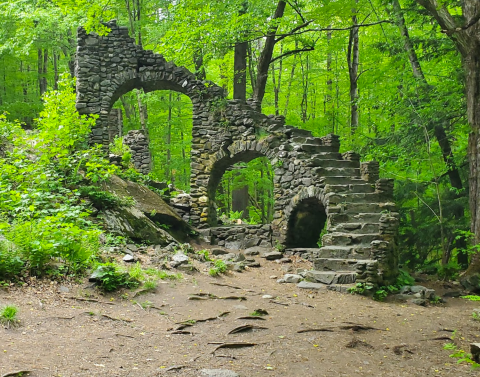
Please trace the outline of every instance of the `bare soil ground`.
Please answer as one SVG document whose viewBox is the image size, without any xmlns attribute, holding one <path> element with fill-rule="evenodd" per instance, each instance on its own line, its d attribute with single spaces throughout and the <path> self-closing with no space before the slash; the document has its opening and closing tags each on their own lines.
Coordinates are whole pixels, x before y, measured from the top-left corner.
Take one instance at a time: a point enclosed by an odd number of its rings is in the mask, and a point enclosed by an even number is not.
<svg viewBox="0 0 480 377">
<path fill-rule="evenodd" d="M 478 341 L 480 324 L 472 320 L 471 312 L 478 304 L 457 298 L 449 299 L 446 304 L 425 307 L 393 302 L 383 303 L 359 296 L 328 291 L 304 291 L 291 284 L 279 284 L 271 276 L 282 277 L 282 265 L 261 260 L 262 267 L 217 278 L 210 277 L 203 271 L 184 276 L 184 280 L 160 283 L 156 291 L 134 297 L 132 291 L 101 296 L 90 284 L 62 284 L 64 292 L 60 292 L 60 284 L 47 281 L 34 281 L 23 287 L 13 287 L 0 291 L 0 305 L 13 304 L 20 308 L 21 327 L 8 329 L 0 327 L 0 376 L 18 370 L 31 370 L 30 376 L 201 376 L 200 369 L 230 369 L 243 377 L 260 376 L 479 376 L 466 365 L 458 365 L 443 348 L 455 330 L 455 344 L 468 351 L 470 342 Z M 265 328 L 242 333 L 227 334 L 244 323 Z M 251 313 L 256 309 L 264 309 L 269 313 L 262 319 L 238 319 Z M 252 347 L 218 348 L 221 343 L 252 342 Z M 193 295 L 213 293 L 217 298 L 189 299 Z M 306 262 L 297 262 L 295 267 L 305 267 Z M 182 320 L 191 325 L 181 329 Z M 272 295 L 274 299 L 265 299 L 263 295 Z"/>
</svg>

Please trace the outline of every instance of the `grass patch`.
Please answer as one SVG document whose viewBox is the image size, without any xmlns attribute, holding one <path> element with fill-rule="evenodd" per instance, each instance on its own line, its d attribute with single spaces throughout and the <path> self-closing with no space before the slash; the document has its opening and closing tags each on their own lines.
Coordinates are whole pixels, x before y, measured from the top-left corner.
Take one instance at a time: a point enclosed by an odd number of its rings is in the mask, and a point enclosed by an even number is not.
<svg viewBox="0 0 480 377">
<path fill-rule="evenodd" d="M 220 275 L 221 273 L 225 273 L 227 270 L 227 266 L 223 260 L 216 260 L 214 263 L 214 267 L 212 267 L 209 271 L 209 275 L 213 277 Z"/>
<path fill-rule="evenodd" d="M 19 320 L 17 318 L 18 308 L 15 306 L 11 305 L 7 305 L 0 310 L 0 323 L 8 328 L 13 327 L 14 327 L 19 324 Z"/>
</svg>

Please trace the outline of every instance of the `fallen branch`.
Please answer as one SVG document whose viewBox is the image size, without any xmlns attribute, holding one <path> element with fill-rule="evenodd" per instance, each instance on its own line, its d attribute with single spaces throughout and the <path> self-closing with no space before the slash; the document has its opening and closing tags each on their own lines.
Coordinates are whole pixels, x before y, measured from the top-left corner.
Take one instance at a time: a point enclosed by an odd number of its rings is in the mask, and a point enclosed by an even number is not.
<svg viewBox="0 0 480 377">
<path fill-rule="evenodd" d="M 297 333 L 317 332 L 332 332 L 334 331 L 333 328 L 313 328 L 309 329 L 305 329 L 297 331 Z"/>
<path fill-rule="evenodd" d="M 243 289 L 243 288 L 222 283 L 211 282 L 210 284 L 218 286 L 228 287 L 234 289 L 240 290 Z"/>
<path fill-rule="evenodd" d="M 269 328 L 259 326 L 251 325 L 241 325 L 228 332 L 227 335 L 232 334 L 249 331 L 255 329 L 267 329 Z"/>
<path fill-rule="evenodd" d="M 273 303 L 279 305 L 285 306 L 289 306 L 289 303 L 283 303 L 278 301 L 272 300 L 268 301 L 271 303 Z"/>
<path fill-rule="evenodd" d="M 218 349 L 225 348 L 237 348 L 252 347 L 256 345 L 256 343 L 241 342 L 227 343 L 215 342 L 211 342 L 207 344 L 219 344 L 219 346 L 215 348 L 212 352 L 212 354 L 216 352 Z"/>
<path fill-rule="evenodd" d="M 266 319 L 259 316 L 241 316 L 243 317 L 238 317 L 237 320 L 263 320 L 263 321 Z"/>
<path fill-rule="evenodd" d="M 109 319 L 115 321 L 134 322 L 132 321 L 134 320 L 128 319 L 124 319 L 112 317 L 105 314 L 102 314 L 101 316 L 107 319 Z"/>
<path fill-rule="evenodd" d="M 1 376 L 2 377 L 15 377 L 22 376 L 24 374 L 28 374 L 32 372 L 33 371 L 25 370 L 20 370 L 18 371 L 7 373 Z"/>
<path fill-rule="evenodd" d="M 116 305 L 114 303 L 110 302 L 106 302 L 95 299 L 82 298 L 80 297 L 69 296 L 67 298 L 79 301 L 90 302 L 94 302 L 102 304 L 112 305 Z"/>
<path fill-rule="evenodd" d="M 194 320 L 190 320 L 179 322 L 176 323 L 180 325 L 175 330 L 175 331 L 179 331 L 184 329 L 187 327 L 193 326 L 194 324 L 199 323 L 215 320 L 223 317 L 229 314 L 231 312 L 223 312 L 217 316 L 204 319 Z"/>
</svg>

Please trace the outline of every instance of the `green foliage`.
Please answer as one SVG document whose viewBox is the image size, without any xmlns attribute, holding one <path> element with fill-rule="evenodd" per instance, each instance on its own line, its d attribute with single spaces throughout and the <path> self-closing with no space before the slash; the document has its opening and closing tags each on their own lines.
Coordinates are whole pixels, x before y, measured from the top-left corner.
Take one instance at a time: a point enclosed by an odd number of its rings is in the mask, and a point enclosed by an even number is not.
<svg viewBox="0 0 480 377">
<path fill-rule="evenodd" d="M 474 321 L 480 321 L 480 314 L 476 312 L 472 312 L 472 317 Z"/>
<path fill-rule="evenodd" d="M 470 364 L 473 371 L 474 370 L 480 368 L 480 364 L 472 360 L 472 354 L 468 353 L 463 350 L 458 348 L 458 346 L 453 343 L 448 343 L 444 345 L 444 349 L 446 350 L 453 351 L 453 353 L 449 355 L 449 357 L 458 359 L 457 360 L 457 364 L 464 363 Z"/>
<path fill-rule="evenodd" d="M 78 192 L 84 197 L 88 198 L 92 203 L 94 207 L 101 210 L 123 205 L 124 203 L 120 198 L 115 195 L 103 190 L 97 186 L 88 185 L 86 186 L 80 186 Z"/>
<path fill-rule="evenodd" d="M 63 222 L 61 216 L 53 217 L 49 216 L 44 218 L 25 221 L 18 223 L 13 223 L 11 227 L 5 230 L 5 237 L 15 245 L 22 260 L 26 262 L 26 268 L 33 274 L 43 274 L 46 270 L 49 263 L 53 261 L 61 261 L 73 273 L 77 273 L 86 267 L 99 248 L 99 244 L 98 237 L 101 231 L 95 230 L 86 230 L 81 228 L 73 223 Z"/>
<path fill-rule="evenodd" d="M 10 242 L 6 240 L 0 240 L 0 281 L 7 281 L 12 280 L 16 277 L 21 274 L 25 264 L 18 252 L 15 246 Z"/>
<path fill-rule="evenodd" d="M 209 273 L 210 276 L 214 277 L 226 272 L 227 270 L 227 266 L 224 261 L 219 259 L 220 260 L 215 260 L 214 265 L 214 267 L 210 268 Z"/>
<path fill-rule="evenodd" d="M 415 281 L 415 279 L 406 271 L 402 269 L 399 269 L 399 273 L 397 277 L 396 283 L 395 285 L 400 288 L 404 286 L 409 286 L 414 285 Z"/>
<path fill-rule="evenodd" d="M 353 287 L 348 289 L 348 292 L 352 294 L 366 295 L 366 294 L 371 292 L 374 288 L 374 286 L 370 284 L 362 283 L 355 283 L 357 284 Z"/>
<path fill-rule="evenodd" d="M 465 296 L 461 296 L 461 298 L 471 301 L 480 301 L 480 296 L 476 295 L 467 295 Z"/>
<path fill-rule="evenodd" d="M 274 203 L 273 186 L 273 178 L 274 176 L 272 166 L 267 158 L 263 157 L 254 159 L 248 163 L 238 163 L 231 169 L 226 171 L 223 176 L 216 193 L 216 202 L 221 221 L 226 224 L 235 223 L 239 218 L 251 224 L 263 224 L 271 222 L 273 218 L 273 207 Z M 241 189 L 248 185 L 248 196 L 249 204 L 245 211 L 232 211 L 232 199 L 233 191 Z"/>
<path fill-rule="evenodd" d="M 97 264 L 96 272 L 98 272 L 97 282 L 100 288 L 101 289 L 106 292 L 112 292 L 118 290 L 122 288 L 126 288 L 131 289 L 136 288 L 140 285 L 140 281 L 127 272 L 122 268 L 116 264 L 112 263 Z M 134 273 L 133 275 L 135 276 L 138 274 Z"/>
<path fill-rule="evenodd" d="M 8 328 L 18 325 L 19 321 L 17 318 L 18 308 L 15 306 L 11 305 L 7 305 L 0 309 L 0 323 Z"/>
<path fill-rule="evenodd" d="M 209 251 L 207 249 L 203 249 L 203 250 L 196 251 L 196 255 L 197 253 L 203 260 L 204 261 L 212 261 L 211 257 L 210 256 Z"/>
</svg>

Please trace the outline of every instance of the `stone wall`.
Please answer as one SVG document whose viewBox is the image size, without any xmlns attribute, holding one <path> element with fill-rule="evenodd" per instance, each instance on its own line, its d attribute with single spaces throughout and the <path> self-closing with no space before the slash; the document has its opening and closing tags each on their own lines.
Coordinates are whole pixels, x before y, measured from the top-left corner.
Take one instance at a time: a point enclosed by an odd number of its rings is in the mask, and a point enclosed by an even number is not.
<svg viewBox="0 0 480 377">
<path fill-rule="evenodd" d="M 100 115 L 92 134 L 92 141 L 108 145 L 110 138 L 108 118 L 113 104 L 122 95 L 133 89 L 142 89 L 146 92 L 157 90 L 174 90 L 190 97 L 193 107 L 193 135 L 191 151 L 190 205 L 189 222 L 200 229 L 216 226 L 215 193 L 225 170 L 238 162 L 248 162 L 259 157 L 267 157 L 274 168 L 274 217 L 270 232 L 273 241 L 295 249 L 295 239 L 288 245 L 289 235 L 304 229 L 310 206 L 325 215 L 312 218 L 312 228 L 317 227 L 319 236 L 325 223 L 321 250 L 311 242 L 319 267 L 323 257 L 334 258 L 338 254 L 345 258 L 368 257 L 367 265 L 376 264 L 371 269 L 376 271 L 378 280 L 387 275 L 389 281 L 396 272 L 396 234 L 398 215 L 391 200 L 393 187 L 391 181 L 379 180 L 378 162 L 360 163 L 360 156 L 353 152 L 339 153 L 339 136 L 314 137 L 311 132 L 286 125 L 283 116 L 265 115 L 258 111 L 258 104 L 251 101 L 227 100 L 223 89 L 211 82 L 198 80 L 186 69 L 165 61 L 162 55 L 143 50 L 128 34 L 127 28 L 118 26 L 114 21 L 106 24 L 111 30 L 108 36 L 99 37 L 79 29 L 76 67 L 77 79 L 77 109 L 82 114 L 90 113 Z M 137 134 L 128 144 L 134 151 L 138 146 L 138 169 L 151 162 L 146 154 L 148 140 Z M 226 241 L 232 235 L 216 229 L 219 242 Z M 395 221 L 382 217 L 386 211 Z M 330 261 L 323 268 L 328 268 L 335 262 Z"/>
<path fill-rule="evenodd" d="M 230 226 L 214 227 L 202 232 L 202 235 L 209 237 L 211 245 L 216 245 L 224 247 L 228 249 L 245 249 L 257 246 L 268 248 L 273 246 L 272 235 L 272 228 L 270 224 L 264 225 L 238 225 Z"/>
</svg>

